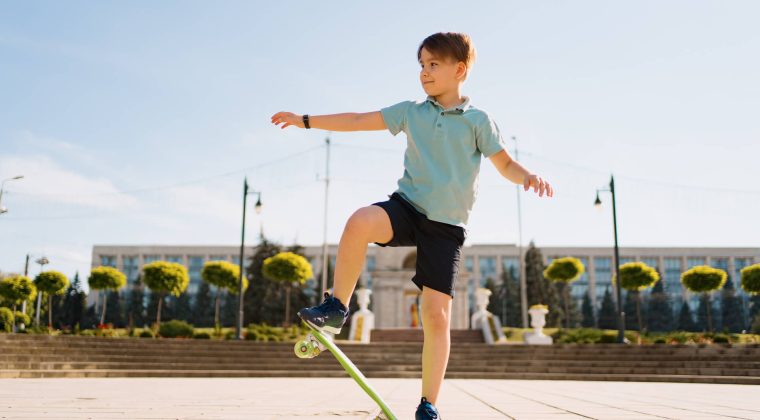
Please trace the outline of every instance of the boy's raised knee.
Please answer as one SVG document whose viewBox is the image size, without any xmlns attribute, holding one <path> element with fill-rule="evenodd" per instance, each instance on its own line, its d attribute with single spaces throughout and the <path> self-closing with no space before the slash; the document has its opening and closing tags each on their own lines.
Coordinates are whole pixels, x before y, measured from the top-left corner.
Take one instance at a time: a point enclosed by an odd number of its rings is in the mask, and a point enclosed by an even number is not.
<svg viewBox="0 0 760 420">
<path fill-rule="evenodd" d="M 375 206 L 368 206 L 359 209 L 350 216 L 345 227 L 345 233 L 358 236 L 368 243 L 373 242 L 387 242 L 392 235 L 392 230 L 389 219 L 382 208 Z"/>
</svg>

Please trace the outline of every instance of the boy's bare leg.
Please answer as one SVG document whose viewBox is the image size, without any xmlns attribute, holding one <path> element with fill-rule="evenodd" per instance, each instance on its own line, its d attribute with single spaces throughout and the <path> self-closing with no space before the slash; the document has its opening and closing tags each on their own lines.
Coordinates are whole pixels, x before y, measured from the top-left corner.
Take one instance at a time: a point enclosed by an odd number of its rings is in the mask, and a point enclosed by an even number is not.
<svg viewBox="0 0 760 420">
<path fill-rule="evenodd" d="M 446 370 L 450 351 L 450 317 L 453 298 L 446 294 L 423 286 L 421 305 L 421 312 L 424 335 L 424 340 L 422 356 L 422 396 L 435 406 Z"/>
<path fill-rule="evenodd" d="M 373 205 L 359 209 L 349 218 L 344 229 L 338 248 L 334 278 L 333 293 L 344 305 L 348 306 L 355 287 L 364 266 L 367 248 L 369 243 L 388 243 L 393 237 L 393 231 L 389 216 L 381 207 Z"/>
</svg>

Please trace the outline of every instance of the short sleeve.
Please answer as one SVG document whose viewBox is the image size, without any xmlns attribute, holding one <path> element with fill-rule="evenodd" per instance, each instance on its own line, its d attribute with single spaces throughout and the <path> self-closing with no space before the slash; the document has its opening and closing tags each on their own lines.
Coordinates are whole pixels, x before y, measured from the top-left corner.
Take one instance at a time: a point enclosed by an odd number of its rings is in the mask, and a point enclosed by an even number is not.
<svg viewBox="0 0 760 420">
<path fill-rule="evenodd" d="M 388 130 L 395 136 L 400 132 L 405 130 L 407 122 L 407 113 L 413 101 L 404 101 L 388 107 L 382 108 L 380 112 Z"/>
<path fill-rule="evenodd" d="M 476 134 L 476 142 L 478 150 L 485 156 L 489 157 L 497 153 L 506 148 L 505 142 L 495 121 L 488 116 L 486 116 L 478 126 Z"/>
</svg>

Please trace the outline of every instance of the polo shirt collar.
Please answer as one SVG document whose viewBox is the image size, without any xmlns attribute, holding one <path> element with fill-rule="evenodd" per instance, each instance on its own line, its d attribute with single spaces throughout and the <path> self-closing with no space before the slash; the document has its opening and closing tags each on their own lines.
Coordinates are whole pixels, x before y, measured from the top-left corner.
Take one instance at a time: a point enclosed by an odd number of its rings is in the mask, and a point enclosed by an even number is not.
<svg viewBox="0 0 760 420">
<path fill-rule="evenodd" d="M 455 112 L 462 113 L 469 109 L 470 105 L 470 98 L 464 95 L 464 102 L 461 104 L 454 107 L 448 109 L 444 109 L 445 112 Z M 443 109 L 444 107 L 432 96 L 428 96 L 426 100 Z"/>
</svg>

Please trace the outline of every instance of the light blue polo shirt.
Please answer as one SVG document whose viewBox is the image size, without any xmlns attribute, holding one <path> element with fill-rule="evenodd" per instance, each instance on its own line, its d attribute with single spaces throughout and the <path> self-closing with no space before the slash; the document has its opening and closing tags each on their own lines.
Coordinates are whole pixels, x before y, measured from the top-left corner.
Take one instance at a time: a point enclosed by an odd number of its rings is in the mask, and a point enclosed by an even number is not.
<svg viewBox="0 0 760 420">
<path fill-rule="evenodd" d="M 462 104 L 445 110 L 434 98 L 429 96 L 425 101 L 406 101 L 381 109 L 381 114 L 388 129 L 394 136 L 403 131 L 408 138 L 404 161 L 404 175 L 399 179 L 397 192 L 431 220 L 463 227 L 467 224 L 468 218 L 476 198 L 481 156 L 489 157 L 506 148 L 497 125 L 487 113 L 470 105 L 469 97 Z"/>
</svg>

